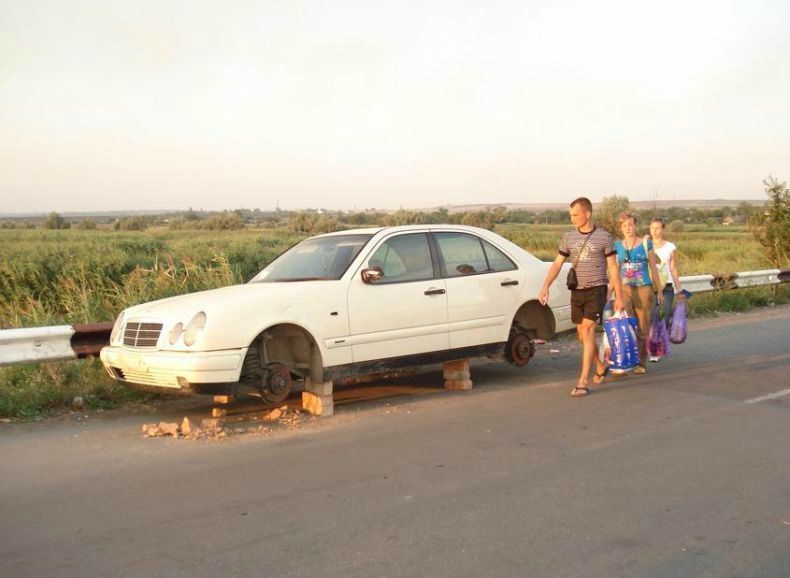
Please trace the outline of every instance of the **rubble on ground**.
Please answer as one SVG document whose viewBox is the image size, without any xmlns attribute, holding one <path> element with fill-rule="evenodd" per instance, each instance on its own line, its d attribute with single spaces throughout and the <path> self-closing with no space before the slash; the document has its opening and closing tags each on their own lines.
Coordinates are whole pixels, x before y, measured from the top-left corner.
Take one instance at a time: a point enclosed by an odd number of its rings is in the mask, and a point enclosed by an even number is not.
<svg viewBox="0 0 790 578">
<path fill-rule="evenodd" d="M 272 431 L 272 427 L 254 424 L 259 420 L 271 423 L 276 423 L 288 427 L 297 427 L 311 417 L 299 408 L 290 408 L 286 405 L 271 410 L 261 417 L 260 414 L 251 416 L 246 419 L 242 418 L 238 421 L 229 422 L 228 418 L 206 418 L 197 423 L 194 418 L 184 417 L 181 423 L 171 422 L 149 423 L 142 426 L 143 437 L 171 437 L 195 440 L 200 439 L 225 439 L 228 435 L 247 434 L 257 434 L 268 433 Z"/>
</svg>

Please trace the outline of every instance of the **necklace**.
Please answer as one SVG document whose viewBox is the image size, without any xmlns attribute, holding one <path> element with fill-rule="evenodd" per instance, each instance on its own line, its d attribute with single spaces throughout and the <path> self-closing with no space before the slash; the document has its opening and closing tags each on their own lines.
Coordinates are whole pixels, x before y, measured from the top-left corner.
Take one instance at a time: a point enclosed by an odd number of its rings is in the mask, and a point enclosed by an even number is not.
<svg viewBox="0 0 790 578">
<path fill-rule="evenodd" d="M 636 237 L 632 237 L 634 238 L 630 241 L 631 246 L 629 249 L 628 244 L 628 239 L 624 238 L 624 247 L 626 250 L 626 258 L 627 262 L 631 262 L 631 252 L 635 247 L 635 245 Z"/>
</svg>

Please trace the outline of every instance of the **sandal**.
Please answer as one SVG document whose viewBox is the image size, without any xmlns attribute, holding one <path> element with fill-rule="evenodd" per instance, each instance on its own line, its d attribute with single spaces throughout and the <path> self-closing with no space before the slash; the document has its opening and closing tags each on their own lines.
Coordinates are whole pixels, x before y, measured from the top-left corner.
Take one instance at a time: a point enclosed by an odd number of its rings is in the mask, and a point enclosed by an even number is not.
<svg viewBox="0 0 790 578">
<path fill-rule="evenodd" d="M 641 365 L 637 365 L 633 372 L 635 374 L 645 374 L 647 370 L 645 366 L 640 364 Z"/>
<path fill-rule="evenodd" d="M 607 365 L 604 370 L 605 371 L 598 373 L 600 372 L 596 371 L 593 380 L 595 384 L 599 384 L 603 383 L 611 368 Z"/>
<path fill-rule="evenodd" d="M 582 386 L 575 386 L 571 393 L 571 396 L 576 397 L 581 397 L 586 396 L 590 394 L 590 392 L 589 388 Z"/>
</svg>

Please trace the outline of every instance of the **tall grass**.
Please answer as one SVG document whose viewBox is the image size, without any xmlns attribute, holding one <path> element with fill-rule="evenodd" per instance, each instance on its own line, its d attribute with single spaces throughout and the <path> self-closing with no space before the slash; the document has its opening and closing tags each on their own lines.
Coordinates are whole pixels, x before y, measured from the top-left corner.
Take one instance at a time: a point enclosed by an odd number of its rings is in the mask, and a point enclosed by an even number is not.
<svg viewBox="0 0 790 578">
<path fill-rule="evenodd" d="M 67 323 L 81 323 L 113 320 L 124 307 L 147 301 L 246 281 L 302 236 L 283 232 L 262 231 L 214 232 L 183 231 L 139 232 L 10 230 L 0 232 L 0 328 L 20 327 Z"/>
</svg>

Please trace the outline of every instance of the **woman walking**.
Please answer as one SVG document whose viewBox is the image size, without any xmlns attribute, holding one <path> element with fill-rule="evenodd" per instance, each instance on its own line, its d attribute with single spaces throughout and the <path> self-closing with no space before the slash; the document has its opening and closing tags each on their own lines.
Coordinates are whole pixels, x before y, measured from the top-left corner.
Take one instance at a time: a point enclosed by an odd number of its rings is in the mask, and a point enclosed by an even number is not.
<svg viewBox="0 0 790 578">
<path fill-rule="evenodd" d="M 684 299 L 680 278 L 675 257 L 676 245 L 664 239 L 665 224 L 662 218 L 656 217 L 650 221 L 650 234 L 656 259 L 660 291 L 663 295 L 662 316 L 664 320 L 669 320 L 675 295 L 680 299 Z M 660 356 L 650 356 L 650 361 L 656 362 L 660 360 Z"/>
<path fill-rule="evenodd" d="M 637 335 L 639 346 L 640 364 L 634 369 L 634 373 L 641 374 L 646 373 L 646 362 L 648 358 L 648 349 L 647 345 L 649 336 L 654 293 L 658 297 L 659 304 L 663 302 L 663 294 L 658 291 L 658 286 L 651 281 L 651 276 L 658 280 L 658 274 L 652 239 L 643 239 L 636 234 L 636 218 L 633 214 L 625 212 L 620 215 L 619 222 L 623 239 L 615 243 L 619 265 L 623 295 L 623 305 L 630 314 L 636 316 L 638 322 Z"/>
</svg>

